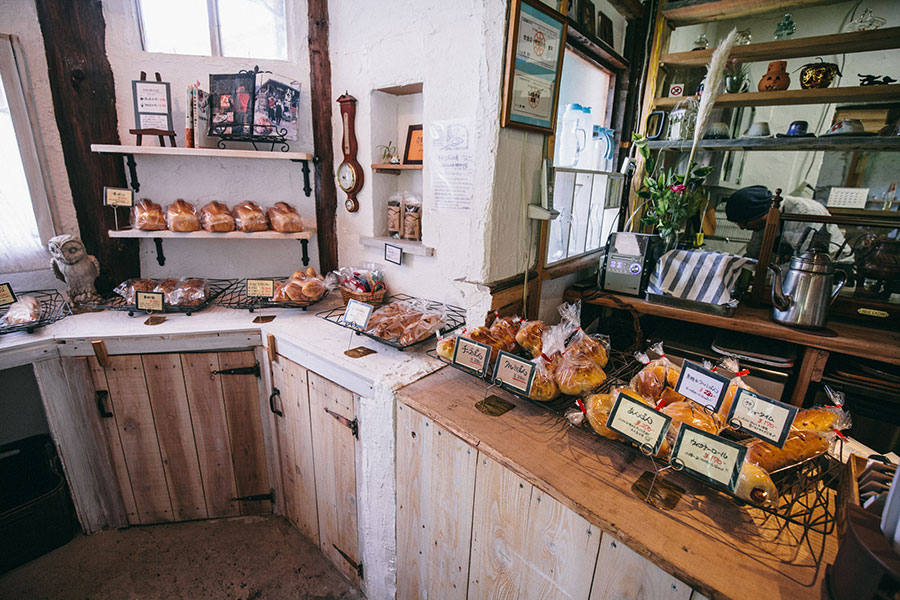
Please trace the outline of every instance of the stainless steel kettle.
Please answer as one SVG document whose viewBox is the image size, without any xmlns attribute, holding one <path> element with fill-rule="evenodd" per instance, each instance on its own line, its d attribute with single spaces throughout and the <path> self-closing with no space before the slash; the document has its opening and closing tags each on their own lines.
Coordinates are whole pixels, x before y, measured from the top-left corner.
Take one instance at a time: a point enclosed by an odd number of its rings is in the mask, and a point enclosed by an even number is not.
<svg viewBox="0 0 900 600">
<path fill-rule="evenodd" d="M 772 289 L 773 319 L 778 322 L 790 326 L 813 329 L 824 328 L 828 309 L 846 282 L 847 277 L 844 271 L 836 270 L 832 259 L 827 252 L 814 249 L 792 258 L 786 273 L 782 272 L 783 267 L 770 264 L 769 268 L 775 273 Z"/>
</svg>

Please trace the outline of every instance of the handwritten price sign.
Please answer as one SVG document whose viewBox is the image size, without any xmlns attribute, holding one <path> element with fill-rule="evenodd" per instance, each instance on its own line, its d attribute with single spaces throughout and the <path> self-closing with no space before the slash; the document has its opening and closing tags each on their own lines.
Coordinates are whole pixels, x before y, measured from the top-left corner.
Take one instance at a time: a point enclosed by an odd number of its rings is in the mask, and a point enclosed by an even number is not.
<svg viewBox="0 0 900 600">
<path fill-rule="evenodd" d="M 734 491 L 746 451 L 745 447 L 682 422 L 672 453 L 670 461 L 674 463 L 680 462 L 688 473 L 710 483 Z"/>
<path fill-rule="evenodd" d="M 366 330 L 370 318 L 374 309 L 373 305 L 351 299 L 349 300 L 342 317 L 343 323 L 348 326 L 362 331 Z"/>
<path fill-rule="evenodd" d="M 608 419 L 607 426 L 642 447 L 649 446 L 652 450 L 651 454 L 656 454 L 665 436 L 671 421 L 670 417 L 622 393 L 619 393 Z"/>
<path fill-rule="evenodd" d="M 535 363 L 500 350 L 494 372 L 494 383 L 511 391 L 528 396 L 534 379 Z"/>
<path fill-rule="evenodd" d="M 458 337 L 456 343 L 452 363 L 454 365 L 471 372 L 480 377 L 485 373 L 490 358 L 491 348 L 488 346 L 463 337 Z"/>
<path fill-rule="evenodd" d="M 676 386 L 675 391 L 701 405 L 716 411 L 724 398 L 729 383 L 728 379 L 693 362 L 685 360 Z"/>
<path fill-rule="evenodd" d="M 749 390 L 742 388 L 738 390 L 728 416 L 728 422 L 737 429 L 751 434 L 780 448 L 784 445 L 799 408 L 754 393 Z"/>
</svg>

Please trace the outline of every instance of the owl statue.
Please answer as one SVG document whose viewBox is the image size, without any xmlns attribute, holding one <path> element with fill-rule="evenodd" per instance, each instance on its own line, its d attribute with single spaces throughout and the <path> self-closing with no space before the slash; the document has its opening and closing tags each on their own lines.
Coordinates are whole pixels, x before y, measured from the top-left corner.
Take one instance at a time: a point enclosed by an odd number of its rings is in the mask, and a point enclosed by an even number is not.
<svg viewBox="0 0 900 600">
<path fill-rule="evenodd" d="M 87 254 L 81 239 L 68 235 L 61 235 L 49 239 L 48 248 L 52 256 L 51 265 L 55 276 L 67 285 L 67 293 L 71 301 L 76 304 L 97 302 L 101 299 L 93 285 L 100 272 L 98 261 L 94 256 Z"/>
</svg>

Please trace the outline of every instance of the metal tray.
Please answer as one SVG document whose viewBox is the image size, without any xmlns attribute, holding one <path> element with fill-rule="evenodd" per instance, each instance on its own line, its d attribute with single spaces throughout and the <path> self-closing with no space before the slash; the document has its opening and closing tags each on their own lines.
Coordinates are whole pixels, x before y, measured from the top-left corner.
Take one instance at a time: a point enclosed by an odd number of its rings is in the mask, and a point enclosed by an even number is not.
<svg viewBox="0 0 900 600">
<path fill-rule="evenodd" d="M 425 308 L 429 310 L 446 310 L 446 321 L 444 326 L 439 329 L 438 333 L 445 334 L 455 330 L 465 324 L 465 310 L 460 307 L 448 305 L 433 301 L 416 298 L 405 294 L 396 294 L 384 300 L 380 308 L 393 302 L 414 300 L 425 303 Z M 317 313 L 317 316 L 354 332 L 358 335 L 363 335 L 378 342 L 392 347 L 402 351 L 412 347 L 421 345 L 436 338 L 435 334 L 412 344 L 402 345 L 398 341 L 385 339 L 366 332 L 360 331 L 343 323 L 342 318 L 345 308 L 344 306 Z"/>
<path fill-rule="evenodd" d="M 214 304 L 228 308 L 247 310 L 251 313 L 258 309 L 271 308 L 293 308 L 305 311 L 309 307 L 325 299 L 328 295 L 328 290 L 316 301 L 295 301 L 275 302 L 269 298 L 247 296 L 247 279 L 240 279 L 216 298 Z M 271 279 L 277 284 L 285 282 L 288 278 L 284 277 L 261 277 L 252 279 Z"/>
<path fill-rule="evenodd" d="M 210 291 L 205 301 L 198 305 L 190 306 L 181 306 L 165 304 L 162 313 L 183 313 L 189 315 L 202 310 L 211 305 L 216 298 L 234 285 L 236 280 L 220 279 L 205 279 Z M 150 313 L 155 311 L 138 310 L 134 304 L 128 304 L 123 297 L 116 295 L 94 304 L 84 305 L 94 308 L 129 312 L 129 316 L 133 316 L 137 313 Z M 204 279 L 200 277 L 187 277 L 191 278 Z"/>
<path fill-rule="evenodd" d="M 72 314 L 71 308 L 65 298 L 57 290 L 37 290 L 15 294 L 20 298 L 31 296 L 38 300 L 41 306 L 41 312 L 39 317 L 36 321 L 24 324 L 10 325 L 3 319 L 8 311 L 8 305 L 0 310 L 0 335 L 20 331 L 32 333 L 37 329 L 57 321 Z"/>
<path fill-rule="evenodd" d="M 733 316 L 735 308 L 728 305 L 718 305 L 662 295 L 647 292 L 645 298 L 648 302 L 702 313 L 728 317 Z"/>
</svg>

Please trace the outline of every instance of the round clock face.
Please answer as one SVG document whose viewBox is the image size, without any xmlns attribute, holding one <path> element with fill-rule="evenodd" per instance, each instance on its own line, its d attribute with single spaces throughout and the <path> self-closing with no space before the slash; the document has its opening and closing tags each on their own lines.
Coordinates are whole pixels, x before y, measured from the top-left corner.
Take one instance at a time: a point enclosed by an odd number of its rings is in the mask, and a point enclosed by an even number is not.
<svg viewBox="0 0 900 600">
<path fill-rule="evenodd" d="M 339 167 L 337 175 L 339 185 L 344 192 L 349 192 L 355 188 L 358 179 L 356 171 L 353 165 L 347 162 L 343 162 Z"/>
</svg>

